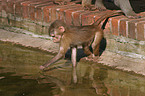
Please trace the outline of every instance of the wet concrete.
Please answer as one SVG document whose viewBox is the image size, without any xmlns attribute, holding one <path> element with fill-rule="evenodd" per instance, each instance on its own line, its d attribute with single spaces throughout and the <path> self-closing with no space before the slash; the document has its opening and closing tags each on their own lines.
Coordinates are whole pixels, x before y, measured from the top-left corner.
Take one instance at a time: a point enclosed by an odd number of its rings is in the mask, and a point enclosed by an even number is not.
<svg viewBox="0 0 145 96">
<path fill-rule="evenodd" d="M 101 64 L 88 61 L 80 61 L 78 64 L 76 69 L 73 69 L 70 60 L 64 59 L 61 60 L 52 66 L 50 70 L 41 71 L 39 70 L 39 66 L 44 63 L 55 55 L 56 54 L 52 54 L 45 51 L 41 51 L 31 48 L 27 48 L 13 44 L 14 43 L 8 43 L 0 42 L 0 96 L 144 96 L 145 92 L 145 77 L 138 75 L 132 74 L 134 73 L 123 72 L 119 70 L 113 70 L 112 68 L 104 66 Z"/>
</svg>

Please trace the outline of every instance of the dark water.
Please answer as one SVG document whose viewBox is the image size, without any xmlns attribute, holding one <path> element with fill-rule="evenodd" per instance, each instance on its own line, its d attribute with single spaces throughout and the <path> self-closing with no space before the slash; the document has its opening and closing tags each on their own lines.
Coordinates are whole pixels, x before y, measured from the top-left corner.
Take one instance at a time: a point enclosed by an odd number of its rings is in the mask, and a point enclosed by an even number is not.
<svg viewBox="0 0 145 96">
<path fill-rule="evenodd" d="M 66 60 L 62 60 L 52 66 L 52 68 L 43 72 L 39 70 L 39 66 L 54 56 L 53 54 L 49 54 L 45 52 L 41 52 L 37 50 L 28 48 L 26 48 L 14 45 L 10 43 L 6 43 L 0 42 L 0 96 L 145 96 L 145 77 L 135 75 L 128 73 L 115 70 L 105 67 L 100 64 L 89 62 L 82 61 L 78 63 L 78 65 L 76 69 L 72 69 L 71 64 L 72 63 Z"/>
</svg>

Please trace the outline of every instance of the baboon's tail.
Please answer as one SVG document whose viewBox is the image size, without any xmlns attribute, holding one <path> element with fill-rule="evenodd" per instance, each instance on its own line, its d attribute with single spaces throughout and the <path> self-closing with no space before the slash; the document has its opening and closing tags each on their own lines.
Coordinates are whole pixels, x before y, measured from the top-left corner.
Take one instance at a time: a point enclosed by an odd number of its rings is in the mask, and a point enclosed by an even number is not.
<svg viewBox="0 0 145 96">
<path fill-rule="evenodd" d="M 103 20 L 111 16 L 118 15 L 122 15 L 124 13 L 120 10 L 116 10 L 118 11 L 112 11 L 114 12 L 107 13 L 101 17 L 96 21 L 93 23 L 94 26 L 98 26 Z"/>
</svg>

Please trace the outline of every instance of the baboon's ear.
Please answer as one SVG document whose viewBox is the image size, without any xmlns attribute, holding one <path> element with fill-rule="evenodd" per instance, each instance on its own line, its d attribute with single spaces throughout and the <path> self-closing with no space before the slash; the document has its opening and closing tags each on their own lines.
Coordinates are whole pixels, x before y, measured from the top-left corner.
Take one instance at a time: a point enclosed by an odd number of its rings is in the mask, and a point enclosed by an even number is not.
<svg viewBox="0 0 145 96">
<path fill-rule="evenodd" d="M 60 25 L 59 30 L 62 34 L 65 30 L 66 29 L 62 26 L 61 27 Z"/>
</svg>

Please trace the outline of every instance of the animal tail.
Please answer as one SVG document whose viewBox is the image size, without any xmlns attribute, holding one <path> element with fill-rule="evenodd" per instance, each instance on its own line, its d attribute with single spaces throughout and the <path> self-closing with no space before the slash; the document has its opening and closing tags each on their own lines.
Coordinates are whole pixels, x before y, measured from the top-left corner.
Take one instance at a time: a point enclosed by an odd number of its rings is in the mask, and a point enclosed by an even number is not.
<svg viewBox="0 0 145 96">
<path fill-rule="evenodd" d="M 94 26 L 98 26 L 103 20 L 111 16 L 118 15 L 122 15 L 124 13 L 120 10 L 116 10 L 118 11 L 112 11 L 114 12 L 107 13 L 101 17 L 96 21 L 93 23 Z"/>
</svg>

